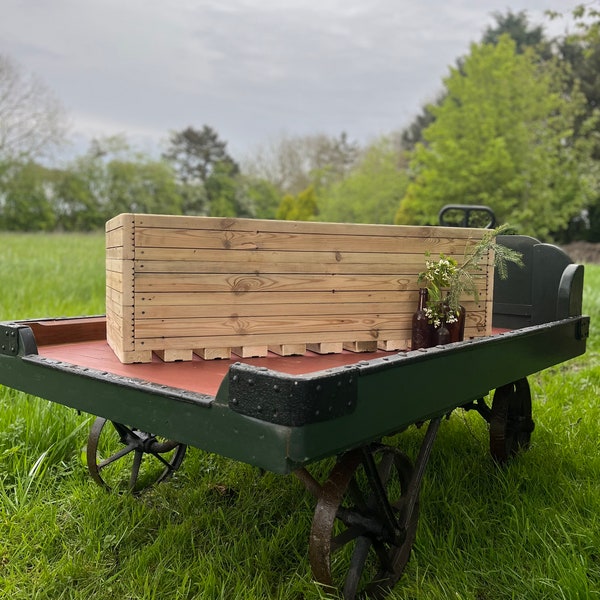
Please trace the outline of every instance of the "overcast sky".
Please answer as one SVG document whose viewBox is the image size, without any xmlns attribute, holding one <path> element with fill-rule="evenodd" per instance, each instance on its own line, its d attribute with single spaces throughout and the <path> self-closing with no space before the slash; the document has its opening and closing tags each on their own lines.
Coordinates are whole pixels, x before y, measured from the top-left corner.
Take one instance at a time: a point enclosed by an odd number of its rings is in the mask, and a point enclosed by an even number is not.
<svg viewBox="0 0 600 600">
<path fill-rule="evenodd" d="M 347 132 L 350 138 L 361 142 L 402 129 L 441 88 L 441 81 L 456 58 L 467 53 L 471 42 L 480 40 L 486 26 L 494 23 L 493 13 L 526 10 L 532 24 L 544 24 L 549 35 L 564 33 L 565 22 L 548 22 L 543 13 L 546 8 L 568 12 L 579 0 L 41 0 L 2 0 L 0 27 L 0 53 L 9 54 L 24 71 L 37 73 L 65 105 L 71 121 L 75 148 L 83 152 L 91 138 L 123 132 L 139 149 L 149 150 L 167 139 L 170 131 L 207 124 L 215 128 L 234 157 L 240 159 L 258 145 L 282 135 Z"/>
</svg>

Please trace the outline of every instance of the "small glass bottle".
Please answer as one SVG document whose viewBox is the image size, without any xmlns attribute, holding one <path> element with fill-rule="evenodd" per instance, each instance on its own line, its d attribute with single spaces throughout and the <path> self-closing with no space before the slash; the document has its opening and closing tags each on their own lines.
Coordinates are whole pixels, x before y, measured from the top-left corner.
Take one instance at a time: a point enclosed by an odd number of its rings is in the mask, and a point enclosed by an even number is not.
<svg viewBox="0 0 600 600">
<path fill-rule="evenodd" d="M 425 309 L 426 307 L 428 296 L 428 292 L 427 288 L 420 288 L 419 293 L 419 298 L 417 311 L 413 314 L 412 321 L 412 330 L 411 349 L 414 350 L 421 348 L 427 348 L 431 346 L 431 329 Z"/>
</svg>

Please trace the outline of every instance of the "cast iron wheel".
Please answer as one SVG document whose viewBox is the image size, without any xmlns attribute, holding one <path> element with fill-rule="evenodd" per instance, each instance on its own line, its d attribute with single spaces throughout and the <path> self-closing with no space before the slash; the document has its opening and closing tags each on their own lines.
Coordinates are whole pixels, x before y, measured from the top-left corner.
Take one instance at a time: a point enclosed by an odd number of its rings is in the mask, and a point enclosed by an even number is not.
<svg viewBox="0 0 600 600">
<path fill-rule="evenodd" d="M 186 453 L 186 445 L 169 440 L 98 417 L 90 430 L 87 447 L 87 465 L 92 478 L 100 485 L 108 489 L 120 491 L 126 490 L 130 492 L 137 493 L 155 484 L 167 480 L 180 466 Z"/>
<path fill-rule="evenodd" d="M 504 463 L 521 450 L 528 448 L 534 425 L 532 418 L 532 409 L 530 388 L 527 379 L 524 378 L 496 389 L 493 399 L 490 418 L 490 451 L 494 459 L 500 463 Z"/>
<path fill-rule="evenodd" d="M 323 486 L 315 512 L 310 537 L 309 556 L 314 578 L 327 587 L 343 591 L 343 597 L 348 600 L 366 595 L 370 598 L 382 598 L 394 586 L 401 576 L 407 563 L 416 533 L 418 517 L 418 500 L 410 507 L 405 494 L 411 478 L 412 466 L 408 458 L 395 447 L 378 446 L 368 451 L 371 455 L 386 501 L 382 502 L 375 483 L 367 477 L 368 468 L 362 450 L 358 449 L 345 454 L 332 470 L 330 476 Z"/>
</svg>

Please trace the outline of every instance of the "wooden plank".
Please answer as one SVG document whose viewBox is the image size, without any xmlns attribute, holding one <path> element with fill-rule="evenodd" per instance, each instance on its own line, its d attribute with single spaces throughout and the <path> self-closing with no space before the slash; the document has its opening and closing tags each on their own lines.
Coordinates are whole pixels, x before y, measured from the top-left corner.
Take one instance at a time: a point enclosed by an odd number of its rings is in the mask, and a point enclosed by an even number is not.
<svg viewBox="0 0 600 600">
<path fill-rule="evenodd" d="M 194 353 L 204 360 L 225 359 L 230 359 L 231 355 L 231 349 L 227 347 L 223 347 L 221 348 L 218 347 L 214 348 L 200 348 L 194 349 Z"/>
<path fill-rule="evenodd" d="M 184 319 L 212 317 L 239 318 L 245 318 L 263 315 L 266 311 L 271 316 L 288 316 L 299 317 L 321 315 L 334 315 L 341 316 L 351 314 L 378 315 L 403 315 L 408 319 L 412 318 L 417 301 L 380 302 L 374 293 L 371 301 L 356 303 L 343 301 L 340 293 L 331 296 L 330 302 L 318 302 L 310 303 L 310 297 L 303 303 L 299 302 L 271 301 L 269 310 L 265 311 L 265 304 L 257 303 L 247 304 L 243 303 L 231 304 L 226 298 L 221 301 L 215 299 L 215 305 L 206 303 L 179 305 L 141 305 L 136 302 L 135 313 L 135 319 Z M 482 310 L 473 302 L 462 302 L 463 306 L 469 311 Z"/>
<path fill-rule="evenodd" d="M 346 304 L 369 305 L 373 306 L 377 303 L 392 303 L 397 304 L 399 308 L 398 312 L 405 312 L 405 307 L 409 311 L 415 309 L 418 301 L 418 290 L 416 286 L 412 289 L 393 291 L 352 291 L 334 292 L 330 291 L 320 292 L 256 292 L 241 294 L 235 294 L 214 292 L 206 293 L 197 292 L 183 293 L 135 293 L 135 305 L 139 308 L 147 308 L 155 306 L 166 307 L 188 307 L 198 306 L 207 307 L 226 304 L 234 308 L 255 304 L 263 305 L 268 304 L 305 305 L 310 303 L 321 304 Z M 461 303 L 467 308 L 476 309 L 478 304 L 468 298 Z M 270 307 L 267 312 L 271 313 L 274 307 Z M 485 299 L 481 293 L 481 300 Z"/>
<path fill-rule="evenodd" d="M 162 361 L 167 362 L 190 361 L 193 359 L 193 354 L 192 350 L 182 349 L 168 349 L 164 350 L 155 350 L 154 352 Z"/>
<path fill-rule="evenodd" d="M 264 316 L 241 319 L 233 319 L 203 318 L 199 319 L 137 320 L 135 331 L 135 339 L 139 341 L 148 338 L 196 338 L 201 333 L 205 341 L 205 346 L 196 345 L 192 347 L 226 346 L 230 344 L 220 343 L 221 336 L 238 336 L 238 340 L 259 335 L 269 335 L 269 344 L 275 344 L 279 338 L 284 337 L 288 341 L 294 336 L 293 342 L 320 341 L 320 337 L 326 334 L 337 334 L 336 341 L 345 341 L 345 331 L 360 332 L 361 337 L 349 340 L 375 340 L 379 338 L 392 339 L 405 339 L 396 333 L 409 329 L 410 321 L 405 315 L 391 315 L 369 315 L 367 319 L 361 315 L 345 315 L 339 318 L 317 315 L 302 319 L 293 315 L 286 317 L 274 317 Z M 466 329 L 481 331 L 482 326 L 486 326 L 486 316 L 484 312 L 467 312 Z"/>
<path fill-rule="evenodd" d="M 268 334 L 274 337 L 278 335 L 313 333 L 317 335 L 321 332 L 338 332 L 342 337 L 341 341 L 345 341 L 343 335 L 345 331 L 355 331 L 368 332 L 367 339 L 378 339 L 380 330 L 391 331 L 403 329 L 408 326 L 407 319 L 397 315 L 362 315 L 358 314 L 340 317 L 323 315 L 308 316 L 301 320 L 293 317 L 281 316 L 274 317 L 262 315 L 257 317 L 228 319 L 216 318 L 207 318 L 151 320 L 138 319 L 136 322 L 135 335 L 136 340 L 161 337 L 176 338 L 195 337 L 195 333 L 199 332 L 208 337 L 223 335 L 250 336 L 257 334 Z M 275 339 L 270 343 L 277 343 Z"/>
<path fill-rule="evenodd" d="M 310 291 L 318 292 L 327 291 L 341 291 L 378 290 L 389 291 L 414 289 L 414 277 L 389 275 L 362 275 L 358 276 L 344 275 L 334 276 L 302 274 L 295 275 L 209 274 L 151 274 L 141 273 L 136 276 L 136 292 L 156 293 L 161 292 L 230 292 L 236 294 L 261 291 L 291 291 L 295 292 Z"/>
<path fill-rule="evenodd" d="M 320 315 L 372 314 L 404 314 L 411 317 L 415 309 L 415 304 L 410 302 L 398 302 L 380 303 L 376 302 L 354 303 L 332 302 L 328 303 L 298 304 L 274 303 L 268 312 L 272 316 L 291 316 L 298 317 Z M 217 317 L 240 318 L 257 316 L 265 313 L 265 304 L 230 305 L 225 303 L 212 305 L 203 304 L 199 305 L 177 306 L 135 306 L 135 319 L 185 319 L 203 317 Z"/>
<path fill-rule="evenodd" d="M 152 362 L 152 351 L 124 351 L 119 348 L 111 347 L 120 361 L 125 364 L 142 363 L 147 363 Z"/>
<path fill-rule="evenodd" d="M 410 340 L 382 340 L 377 342 L 377 346 L 379 350 L 389 351 L 393 351 L 408 350 L 410 347 Z"/>
<path fill-rule="evenodd" d="M 133 305 L 134 300 L 135 276 L 133 265 L 133 261 L 122 261 L 122 269 L 119 271 L 110 270 L 106 271 L 106 286 L 122 295 L 122 299 L 125 305 Z"/>
<path fill-rule="evenodd" d="M 306 344 L 278 344 L 274 345 L 269 345 L 267 349 L 271 352 L 281 356 L 304 355 L 306 352 Z"/>
<path fill-rule="evenodd" d="M 133 225 L 135 224 L 135 214 L 131 213 L 122 213 L 112 218 L 106 222 L 105 227 L 105 231 L 109 232 L 122 227 L 126 224 Z"/>
<path fill-rule="evenodd" d="M 238 274 L 242 275 L 251 274 L 322 274 L 327 276 L 338 274 L 354 275 L 365 274 L 409 275 L 416 278 L 417 274 L 424 269 L 423 257 L 418 255 L 406 255 L 401 265 L 376 261 L 372 262 L 358 263 L 331 262 L 327 263 L 316 257 L 305 262 L 272 262 L 264 261 L 256 262 L 250 259 L 237 262 L 217 261 L 149 261 L 141 260 L 136 262 L 135 268 L 136 273 L 153 274 Z"/>
<path fill-rule="evenodd" d="M 267 250 L 314 251 L 316 247 L 321 251 L 338 252 L 351 251 L 396 253 L 406 252 L 415 245 L 428 248 L 434 256 L 438 253 L 437 248 L 444 239 L 438 235 L 427 238 L 425 247 L 423 238 L 416 237 L 407 239 L 397 235 L 367 237 L 361 234 L 345 235 L 322 233 L 309 234 L 303 233 L 244 231 L 213 231 L 215 230 L 152 228 L 136 227 L 135 234 L 136 257 L 141 259 L 145 257 L 141 252 L 145 247 L 164 248 L 179 248 L 225 250 Z M 473 233 L 469 239 L 478 240 L 477 234 Z M 442 250 L 447 246 L 441 245 Z"/>
<path fill-rule="evenodd" d="M 241 358 L 266 357 L 268 353 L 268 346 L 264 345 L 248 345 L 244 346 L 231 348 L 231 352 L 237 356 Z"/>
<path fill-rule="evenodd" d="M 428 248 L 423 240 L 407 239 L 399 239 L 402 246 L 399 252 L 378 252 L 354 248 L 350 251 L 331 251 L 315 246 L 305 251 L 282 248 L 265 250 L 253 249 L 198 248 L 160 247 L 137 248 L 136 257 L 139 263 L 173 263 L 170 269 L 183 269 L 193 265 L 194 270 L 199 265 L 202 270 L 202 263 L 235 263 L 243 265 L 252 264 L 258 266 L 263 265 L 295 263 L 309 265 L 316 260 L 328 265 L 345 264 L 386 264 L 395 269 L 400 265 L 398 258 L 399 253 L 403 255 L 402 264 L 405 258 L 420 265 L 422 271 L 425 266 L 425 253 Z M 465 252 L 471 245 L 464 240 L 443 239 L 438 240 L 438 251 L 462 261 Z M 155 271 L 160 269 L 150 264 Z M 250 270 L 245 267 L 242 272 Z M 437 257 L 437 253 L 431 255 Z"/>
<path fill-rule="evenodd" d="M 313 233 L 328 233 L 336 235 L 355 234 L 369 236 L 406 236 L 418 238 L 439 237 L 441 233 L 447 232 L 446 236 L 461 239 L 473 239 L 479 235 L 483 235 L 487 230 L 473 228 L 374 224 L 337 223 L 254 219 L 168 215 L 135 214 L 133 215 L 121 215 L 126 218 L 132 216 L 136 227 L 155 228 L 188 229 L 206 229 L 226 231 L 266 232 Z"/>
<path fill-rule="evenodd" d="M 343 351 L 343 342 L 322 342 L 318 343 L 311 343 L 307 344 L 307 349 L 311 351 L 319 354 L 323 354 L 340 353 Z"/>
<path fill-rule="evenodd" d="M 373 352 L 377 350 L 378 342 L 374 341 L 360 342 L 355 341 L 353 342 L 343 342 L 343 349 L 346 350 L 359 353 L 362 352 Z"/>
</svg>

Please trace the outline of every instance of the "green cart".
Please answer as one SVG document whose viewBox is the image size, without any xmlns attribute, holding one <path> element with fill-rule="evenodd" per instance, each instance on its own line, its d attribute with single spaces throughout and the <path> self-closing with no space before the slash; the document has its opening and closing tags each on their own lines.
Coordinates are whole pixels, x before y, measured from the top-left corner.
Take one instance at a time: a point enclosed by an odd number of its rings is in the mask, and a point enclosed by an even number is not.
<svg viewBox="0 0 600 600">
<path fill-rule="evenodd" d="M 0 323 L 0 384 L 98 416 L 88 439 L 88 467 L 93 478 L 106 488 L 117 485 L 113 477 L 121 478 L 126 464 L 127 486 L 134 492 L 155 481 L 164 480 L 181 465 L 187 444 L 281 474 L 294 473 L 317 500 L 309 543 L 310 562 L 316 581 L 341 591 L 345 598 L 384 596 L 400 577 L 409 558 L 417 527 L 421 481 L 442 418 L 457 408 L 477 411 L 489 424 L 491 454 L 501 463 L 528 446 L 534 425 L 527 376 L 585 353 L 590 319 L 582 314 L 583 267 L 572 263 L 560 249 L 523 236 L 503 236 L 497 241 L 522 252 L 526 268 L 513 268 L 508 279 L 494 281 L 494 335 L 416 351 L 326 355 L 280 356 L 233 361 L 196 359 L 177 363 L 120 364 L 106 343 L 106 324 L 103 316 Z M 413 425 L 428 423 L 418 456 L 412 461 L 399 448 L 382 444 L 381 439 Z M 323 482 L 314 477 L 311 465 L 332 455 L 339 457 Z M 493 389 L 492 402 L 484 400 Z M 440 380 L 453 382 L 441 387 Z"/>
</svg>

